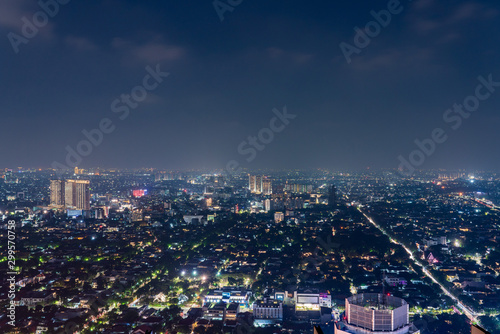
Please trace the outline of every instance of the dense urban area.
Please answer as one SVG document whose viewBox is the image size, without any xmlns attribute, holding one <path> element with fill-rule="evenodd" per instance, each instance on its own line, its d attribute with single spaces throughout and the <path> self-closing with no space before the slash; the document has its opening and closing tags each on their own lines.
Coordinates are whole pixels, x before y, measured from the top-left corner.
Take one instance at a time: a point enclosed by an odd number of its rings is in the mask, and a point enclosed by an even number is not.
<svg viewBox="0 0 500 334">
<path fill-rule="evenodd" d="M 403 312 L 400 328 L 406 328 L 405 333 L 471 333 L 471 325 L 478 325 L 492 332 L 500 331 L 500 207 L 500 175 L 493 173 L 437 170 L 403 177 L 395 171 L 332 172 L 327 170 L 293 171 L 260 170 L 232 175 L 223 172 L 97 169 L 76 169 L 60 174 L 53 170 L 5 169 L 0 185 L 1 249 L 0 260 L 1 280 L 0 303 L 4 311 L 0 317 L 0 333 L 239 333 L 311 333 L 315 324 L 325 333 L 349 333 L 349 326 L 356 326 L 351 308 L 376 304 L 385 309 Z"/>
</svg>

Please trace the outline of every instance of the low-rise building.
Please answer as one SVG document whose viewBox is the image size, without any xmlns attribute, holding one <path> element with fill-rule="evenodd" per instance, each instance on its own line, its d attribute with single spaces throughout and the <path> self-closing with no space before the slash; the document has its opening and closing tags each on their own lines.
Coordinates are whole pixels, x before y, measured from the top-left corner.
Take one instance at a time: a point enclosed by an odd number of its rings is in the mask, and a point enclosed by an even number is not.
<svg viewBox="0 0 500 334">
<path fill-rule="evenodd" d="M 260 300 L 253 303 L 253 308 L 254 326 L 259 327 L 272 326 L 282 322 L 283 318 L 283 306 L 282 302 L 275 300 Z"/>
<path fill-rule="evenodd" d="M 251 290 L 241 290 L 229 288 L 224 288 L 220 289 L 210 290 L 206 296 L 205 295 L 204 303 L 207 304 L 223 302 L 226 303 L 236 303 L 242 306 L 248 306 L 248 300 L 252 294 Z"/>
</svg>

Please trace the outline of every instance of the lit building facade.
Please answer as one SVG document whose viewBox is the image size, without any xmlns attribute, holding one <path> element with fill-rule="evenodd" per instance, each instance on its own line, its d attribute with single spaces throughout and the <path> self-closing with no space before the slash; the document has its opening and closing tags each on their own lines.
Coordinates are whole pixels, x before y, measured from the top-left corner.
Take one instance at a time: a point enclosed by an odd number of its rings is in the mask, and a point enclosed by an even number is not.
<svg viewBox="0 0 500 334">
<path fill-rule="evenodd" d="M 318 310 L 322 307 L 326 307 L 330 308 L 332 305 L 331 301 L 331 297 L 328 293 L 320 292 L 316 290 L 300 290 L 294 292 L 294 298 L 296 310 Z"/>
<path fill-rule="evenodd" d="M 335 334 L 420 334 L 419 330 L 409 321 L 409 305 L 402 299 L 382 294 L 368 293 L 370 294 L 358 294 L 346 299 L 345 316 L 343 320 L 335 324 Z"/>
<path fill-rule="evenodd" d="M 249 176 L 249 189 L 251 193 L 255 193 L 259 194 L 262 193 L 263 187 L 262 180 L 263 180 L 262 176 L 250 175 Z"/>
<path fill-rule="evenodd" d="M 86 180 L 67 180 L 65 188 L 65 206 L 73 208 L 77 210 L 90 210 L 90 181 Z"/>
<path fill-rule="evenodd" d="M 262 180 L 262 193 L 265 195 L 271 195 L 272 193 L 272 181 L 269 179 L 266 178 Z"/>
<path fill-rule="evenodd" d="M 239 306 L 244 306 L 248 307 L 248 303 L 249 299 L 252 294 L 250 290 L 235 290 L 228 288 L 221 288 L 223 289 L 210 290 L 205 297 L 204 304 L 219 303 L 221 302 L 226 303 L 235 303 L 241 305 Z"/>
<path fill-rule="evenodd" d="M 64 197 L 65 191 L 65 185 L 64 181 L 60 180 L 51 180 L 50 187 L 50 205 L 56 207 L 63 207 L 65 202 L 65 195 Z"/>
<path fill-rule="evenodd" d="M 79 210 L 90 210 L 90 181 L 86 180 L 68 180 L 64 181 L 60 180 L 51 180 L 50 189 L 51 206 Z"/>
<path fill-rule="evenodd" d="M 275 325 L 283 321 L 283 303 L 275 300 L 258 300 L 253 305 L 253 309 L 254 325 L 257 327 L 262 327 Z"/>
<path fill-rule="evenodd" d="M 309 184 L 289 184 L 287 183 L 284 188 L 284 190 L 288 193 L 303 194 L 308 193 L 312 193 L 313 189 L 313 186 Z"/>
<path fill-rule="evenodd" d="M 273 194 L 272 193 L 272 181 L 265 176 L 249 175 L 249 184 L 248 189 L 249 189 L 251 193 L 269 195 Z"/>
</svg>

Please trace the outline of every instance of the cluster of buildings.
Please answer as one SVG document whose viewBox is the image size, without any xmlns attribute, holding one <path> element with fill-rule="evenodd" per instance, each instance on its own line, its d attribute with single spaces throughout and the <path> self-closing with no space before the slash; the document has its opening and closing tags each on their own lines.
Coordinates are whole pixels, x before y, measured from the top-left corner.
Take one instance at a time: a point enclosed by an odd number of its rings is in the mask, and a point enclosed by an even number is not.
<svg viewBox="0 0 500 334">
<path fill-rule="evenodd" d="M 212 289 L 205 295 L 202 311 L 199 315 L 202 319 L 213 320 L 232 321 L 239 315 L 241 311 L 246 312 L 250 311 L 252 316 L 254 326 L 259 327 L 281 326 L 284 319 L 284 309 L 287 305 L 292 309 L 295 317 L 305 321 L 312 321 L 316 323 L 327 323 L 332 321 L 332 302 L 331 295 L 327 292 L 320 292 L 316 289 L 302 289 L 291 292 L 285 291 L 274 291 L 268 294 L 264 297 L 251 302 L 250 299 L 254 294 L 252 290 L 227 287 L 219 289 Z"/>
<path fill-rule="evenodd" d="M 268 177 L 261 175 L 249 175 L 249 185 L 248 190 L 249 188 L 250 192 L 255 194 L 270 195 L 273 193 L 272 185 L 272 181 Z"/>
<path fill-rule="evenodd" d="M 75 180 L 69 179 L 67 180 L 50 180 L 50 205 L 56 208 L 60 208 L 76 210 L 90 210 L 90 180 Z"/>
<path fill-rule="evenodd" d="M 486 253 L 494 254 L 498 233 L 493 227 L 498 221 L 493 209 L 484 209 L 480 203 L 455 193 L 435 194 L 435 186 L 444 191 L 448 184 L 410 183 L 400 186 L 367 176 L 329 174 L 319 171 L 315 174 L 285 173 L 266 176 L 242 175 L 233 180 L 209 173 L 164 173 L 155 171 L 80 170 L 62 180 L 55 180 L 50 173 L 18 173 L 19 183 L 0 183 L 0 196 L 26 189 L 26 198 L 35 198 L 42 203 L 28 208 L 22 199 L 2 202 L 0 217 L 16 220 L 16 227 L 31 225 L 31 229 L 18 229 L 24 245 L 19 254 L 30 265 L 15 278 L 18 289 L 16 306 L 29 308 L 26 317 L 20 315 L 20 323 L 44 334 L 77 318 L 91 330 L 107 333 L 128 333 L 144 329 L 159 332 L 220 328 L 230 332 L 245 324 L 255 327 L 277 327 L 279 331 L 309 332 L 313 324 L 328 326 L 338 334 L 418 333 L 412 324 L 410 313 L 438 316 L 452 312 L 453 302 L 415 268 L 405 252 L 364 218 L 356 206 L 361 206 L 400 241 L 406 242 L 428 268 L 453 289 L 483 307 L 494 310 L 498 292 L 497 265 Z M 97 298 L 103 302 L 96 315 L 92 311 L 91 298 Z M 481 237 L 474 247 L 482 252 L 468 251 L 470 238 Z M 97 212 L 90 216 L 68 214 L 79 210 Z M 177 316 L 166 314 L 174 305 L 182 310 Z M 7 300 L 6 294 L 0 294 L 0 303 Z M 125 292 L 117 291 L 119 285 L 125 286 Z M 465 323 L 465 316 L 453 319 Z M 286 185 L 311 185 L 306 187 Z"/>
<path fill-rule="evenodd" d="M 281 326 L 284 319 L 284 309 L 287 303 L 287 298 L 292 295 L 291 304 L 297 318 L 319 324 L 334 323 L 334 334 L 419 334 L 420 332 L 410 321 L 408 304 L 405 300 L 385 294 L 368 293 L 355 295 L 345 299 L 345 312 L 336 320 L 332 314 L 331 296 L 327 293 L 322 293 L 309 289 L 292 292 L 276 292 L 267 298 L 257 300 L 251 305 L 253 325 L 257 327 Z M 227 288 L 218 290 L 212 290 L 205 296 L 204 307 L 197 312 L 199 317 L 192 322 L 193 329 L 200 324 L 208 324 L 211 320 L 223 321 L 226 326 L 232 326 L 240 314 L 240 308 L 248 307 L 248 297 L 252 295 L 252 291 L 243 291 Z M 197 310 L 190 310 L 191 314 Z"/>
<path fill-rule="evenodd" d="M 288 182 L 283 189 L 287 192 L 299 194 L 308 193 L 312 193 L 314 188 L 313 185 L 309 184 L 302 184 L 292 183 L 288 184 Z"/>
<path fill-rule="evenodd" d="M 444 173 L 440 172 L 415 175 L 415 181 L 396 179 L 385 179 L 375 175 L 360 177 L 354 176 L 346 177 L 341 186 L 351 193 L 350 199 L 354 205 L 362 205 L 364 211 L 376 220 L 380 226 L 391 233 L 391 237 L 406 245 L 425 264 L 440 283 L 454 293 L 476 311 L 496 312 L 500 301 L 500 286 L 497 278 L 500 272 L 500 264 L 497 251 L 500 247 L 499 220 L 497 208 L 477 199 L 487 197 L 489 202 L 496 201 L 498 192 L 494 175 L 488 173 L 471 175 L 462 172 L 456 173 Z M 368 198 L 377 198 L 376 202 Z"/>
</svg>

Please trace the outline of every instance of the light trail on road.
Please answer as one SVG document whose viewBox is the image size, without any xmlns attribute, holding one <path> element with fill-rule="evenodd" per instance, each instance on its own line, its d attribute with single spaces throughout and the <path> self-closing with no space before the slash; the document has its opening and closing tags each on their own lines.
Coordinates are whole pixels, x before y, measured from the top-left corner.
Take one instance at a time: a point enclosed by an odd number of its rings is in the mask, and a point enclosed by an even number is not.
<svg viewBox="0 0 500 334">
<path fill-rule="evenodd" d="M 396 240 L 390 235 L 370 217 L 366 213 L 362 211 L 359 205 L 357 208 L 362 215 L 374 226 L 390 239 L 391 242 L 399 245 L 404 248 L 409 255 L 411 260 L 417 265 L 422 268 L 425 275 L 430 278 L 433 282 L 437 284 L 446 295 L 456 302 L 458 306 L 470 320 L 474 323 L 478 323 L 477 317 L 481 314 L 477 314 L 471 310 L 468 306 L 465 305 L 439 282 L 433 276 L 421 262 L 417 260 L 412 251 L 403 244 Z"/>
</svg>

